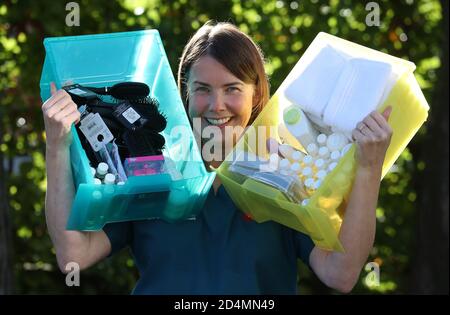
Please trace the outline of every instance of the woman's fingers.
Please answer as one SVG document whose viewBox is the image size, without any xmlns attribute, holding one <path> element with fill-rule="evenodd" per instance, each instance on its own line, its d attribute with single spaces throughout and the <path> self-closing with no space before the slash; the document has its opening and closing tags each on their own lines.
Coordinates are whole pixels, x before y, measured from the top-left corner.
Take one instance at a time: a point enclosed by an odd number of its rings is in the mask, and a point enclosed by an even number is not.
<svg viewBox="0 0 450 315">
<path fill-rule="evenodd" d="M 358 128 L 355 128 L 352 132 L 352 137 L 355 142 L 360 143 L 361 143 L 365 136 Z"/>
<path fill-rule="evenodd" d="M 382 128 L 379 124 L 372 116 L 372 114 L 370 114 L 363 120 L 364 124 L 369 128 L 365 128 L 361 131 L 365 132 L 366 135 L 370 135 L 372 134 L 377 137 L 382 136 L 383 132 Z"/>
<path fill-rule="evenodd" d="M 373 112 L 371 115 L 378 123 L 385 132 L 389 134 L 392 133 L 392 129 L 387 121 L 386 116 L 388 119 L 392 110 L 391 109 L 387 109 L 381 114 L 377 112 Z"/>
<path fill-rule="evenodd" d="M 386 118 L 388 118 L 392 110 L 390 106 L 381 114 L 375 111 L 371 112 L 368 116 L 365 117 L 363 121 L 359 122 L 356 127 L 356 128 L 360 133 L 368 138 L 373 141 L 381 141 L 384 139 L 390 138 L 391 134 L 392 134 L 392 130 L 387 121 Z"/>
<path fill-rule="evenodd" d="M 383 111 L 382 116 L 385 118 L 386 122 L 387 122 L 389 118 L 392 111 L 392 106 L 389 106 Z"/>
<path fill-rule="evenodd" d="M 74 110 L 76 111 L 73 111 L 69 114 L 63 118 L 63 123 L 65 127 L 69 130 L 73 122 L 74 123 L 76 124 L 80 119 L 80 114 L 78 110 Z"/>
<path fill-rule="evenodd" d="M 48 118 L 51 118 L 71 104 L 73 104 L 73 102 L 69 95 L 68 97 L 64 97 L 50 107 L 48 109 L 44 110 L 45 114 Z"/>
<path fill-rule="evenodd" d="M 54 82 L 51 82 L 50 85 L 50 90 L 52 97 L 55 93 L 56 95 L 57 90 L 56 86 Z"/>
<path fill-rule="evenodd" d="M 53 119 L 56 121 L 61 121 L 67 116 L 76 111 L 78 112 L 76 105 L 71 102 L 59 111 L 53 116 Z"/>
<path fill-rule="evenodd" d="M 63 90 L 59 90 L 48 99 L 42 106 L 42 111 L 45 113 L 49 111 L 55 104 L 59 102 L 65 98 L 69 98 L 71 99 L 67 92 L 66 92 Z"/>
</svg>

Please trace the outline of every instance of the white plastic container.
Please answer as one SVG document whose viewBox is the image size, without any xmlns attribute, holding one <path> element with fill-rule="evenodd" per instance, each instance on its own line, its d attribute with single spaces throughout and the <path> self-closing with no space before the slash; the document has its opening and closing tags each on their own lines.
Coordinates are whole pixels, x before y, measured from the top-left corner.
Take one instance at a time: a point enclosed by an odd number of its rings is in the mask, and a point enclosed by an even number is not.
<svg viewBox="0 0 450 315">
<path fill-rule="evenodd" d="M 107 173 L 104 178 L 104 184 L 107 185 L 111 185 L 115 183 L 115 179 L 116 179 L 115 175 L 111 173 Z"/>
<path fill-rule="evenodd" d="M 349 142 L 345 135 L 341 133 L 334 133 L 330 135 L 327 140 L 327 146 L 330 152 L 331 151 L 340 150 Z"/>
<path fill-rule="evenodd" d="M 294 151 L 291 156 L 292 161 L 297 162 L 301 162 L 305 155 L 302 152 L 298 151 Z"/>
<path fill-rule="evenodd" d="M 283 117 L 284 123 L 288 131 L 306 148 L 310 143 L 314 143 L 318 135 L 318 133 L 312 126 L 309 120 L 299 106 L 295 105 L 291 105 L 283 111 Z"/>
<path fill-rule="evenodd" d="M 107 173 L 109 168 L 107 163 L 102 162 L 98 164 L 96 172 L 96 177 L 100 179 L 103 179 Z"/>
</svg>

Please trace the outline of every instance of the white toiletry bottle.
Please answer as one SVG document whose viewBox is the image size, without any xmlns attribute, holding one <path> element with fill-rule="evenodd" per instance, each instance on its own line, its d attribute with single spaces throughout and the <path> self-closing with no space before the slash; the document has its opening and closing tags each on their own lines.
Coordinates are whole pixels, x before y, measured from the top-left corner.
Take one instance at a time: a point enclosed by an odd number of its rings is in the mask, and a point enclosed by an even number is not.
<svg viewBox="0 0 450 315">
<path fill-rule="evenodd" d="M 327 141 L 327 136 L 324 134 L 319 134 L 316 139 L 319 146 L 325 146 Z"/>
<path fill-rule="evenodd" d="M 314 162 L 314 166 L 315 166 L 317 170 L 321 170 L 321 169 L 325 168 L 326 164 L 324 159 L 320 158 L 318 159 Z"/>
<path fill-rule="evenodd" d="M 107 173 L 104 178 L 104 184 L 109 185 L 115 184 L 115 179 L 116 179 L 114 174 L 108 173 Z"/>
<path fill-rule="evenodd" d="M 340 133 L 334 133 L 330 135 L 327 140 L 327 146 L 330 152 L 333 151 L 337 150 L 341 150 L 348 142 L 348 140 L 344 134 Z"/>
<path fill-rule="evenodd" d="M 327 159 L 329 157 L 330 151 L 327 146 L 323 146 L 319 148 L 318 152 L 318 156 L 323 159 Z"/>
<path fill-rule="evenodd" d="M 285 158 L 290 159 L 292 158 L 292 155 L 295 150 L 293 147 L 287 144 L 280 144 L 278 148 L 279 153 Z"/>
<path fill-rule="evenodd" d="M 286 127 L 289 132 L 299 141 L 301 145 L 305 148 L 311 143 L 315 143 L 318 133 L 312 126 L 309 120 L 299 106 L 295 105 L 291 105 L 284 110 L 283 115 L 283 119 Z"/>
<path fill-rule="evenodd" d="M 312 143 L 308 144 L 308 145 L 306 149 L 309 155 L 316 156 L 318 153 L 319 148 L 318 147 L 316 143 Z"/>
<path fill-rule="evenodd" d="M 300 164 L 297 162 L 293 163 L 290 167 L 290 171 L 296 174 L 299 174 L 301 170 Z"/>
<path fill-rule="evenodd" d="M 96 172 L 96 177 L 100 179 L 103 179 L 107 173 L 108 171 L 108 165 L 106 163 L 102 162 L 98 164 Z"/>
<path fill-rule="evenodd" d="M 305 166 L 309 166 L 313 165 L 314 161 L 314 158 L 312 156 L 308 155 L 307 155 L 303 158 L 303 163 Z"/>
</svg>

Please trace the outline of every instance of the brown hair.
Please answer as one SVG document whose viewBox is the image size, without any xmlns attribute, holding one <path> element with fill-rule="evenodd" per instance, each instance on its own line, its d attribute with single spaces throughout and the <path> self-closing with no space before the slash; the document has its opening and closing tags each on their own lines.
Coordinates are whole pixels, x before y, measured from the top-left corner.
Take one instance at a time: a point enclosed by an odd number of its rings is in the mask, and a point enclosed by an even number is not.
<svg viewBox="0 0 450 315">
<path fill-rule="evenodd" d="M 203 56 L 207 55 L 212 57 L 224 66 L 235 76 L 239 79 L 248 84 L 255 84 L 256 102 L 253 106 L 252 113 L 249 124 L 251 124 L 262 109 L 269 99 L 269 83 L 264 68 L 264 59 L 263 54 L 258 45 L 254 43 L 252 39 L 231 23 L 224 22 L 216 23 L 209 21 L 198 30 L 189 41 L 183 51 L 180 61 L 178 72 L 178 87 L 186 109 L 188 109 L 188 97 L 187 84 L 190 70 L 193 64 Z"/>
</svg>

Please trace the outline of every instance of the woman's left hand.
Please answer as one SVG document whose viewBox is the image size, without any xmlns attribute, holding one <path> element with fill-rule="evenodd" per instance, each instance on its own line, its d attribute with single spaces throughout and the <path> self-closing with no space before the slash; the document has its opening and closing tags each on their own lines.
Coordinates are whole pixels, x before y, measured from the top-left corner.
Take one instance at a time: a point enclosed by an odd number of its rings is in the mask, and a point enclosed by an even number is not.
<svg viewBox="0 0 450 315">
<path fill-rule="evenodd" d="M 392 106 L 388 106 L 382 114 L 375 111 L 371 112 L 364 120 L 357 124 L 356 128 L 352 131 L 352 136 L 357 145 L 357 158 L 360 168 L 367 170 L 380 171 L 384 161 L 385 155 L 390 143 L 393 131 L 387 122 L 392 110 Z"/>
</svg>

